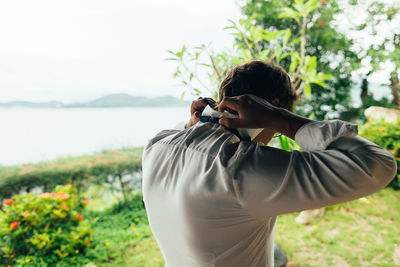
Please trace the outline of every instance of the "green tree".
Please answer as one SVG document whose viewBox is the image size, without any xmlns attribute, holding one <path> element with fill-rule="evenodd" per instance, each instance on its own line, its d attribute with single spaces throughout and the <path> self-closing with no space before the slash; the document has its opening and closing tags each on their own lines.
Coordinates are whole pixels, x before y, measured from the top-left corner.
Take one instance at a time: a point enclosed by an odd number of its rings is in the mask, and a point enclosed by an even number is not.
<svg viewBox="0 0 400 267">
<path fill-rule="evenodd" d="M 242 8 L 242 13 L 247 17 L 254 17 L 254 23 L 269 31 L 286 29 L 290 29 L 295 38 L 301 38 L 303 32 L 305 32 L 305 40 L 296 44 L 299 51 L 304 49 L 306 54 L 312 56 L 316 56 L 319 71 L 330 74 L 334 77 L 325 83 L 326 87 L 316 84 L 311 84 L 312 90 L 311 98 L 301 100 L 297 107 L 297 113 L 307 116 L 314 112 L 316 118 L 321 119 L 330 118 L 329 113 L 335 116 L 335 111 L 340 112 L 350 109 L 350 93 L 352 85 L 351 76 L 352 71 L 360 67 L 360 60 L 355 52 L 350 49 L 353 42 L 342 33 L 338 32 L 334 24 L 336 15 L 341 13 L 343 7 L 340 6 L 338 1 L 312 1 L 320 6 L 309 12 L 306 17 L 299 15 L 299 10 L 296 10 L 303 4 L 303 0 L 273 0 L 269 1 L 259 0 L 249 0 Z M 289 59 L 279 63 L 287 69 L 290 64 Z M 288 16 L 282 16 L 282 11 L 289 11 Z M 263 47 L 268 46 L 268 43 L 263 43 Z"/>
<path fill-rule="evenodd" d="M 399 84 L 400 62 L 400 3 L 393 2 L 392 5 L 386 5 L 380 1 L 368 1 L 367 11 L 368 13 L 368 19 L 362 24 L 357 26 L 360 31 L 369 28 L 373 35 L 385 34 L 384 38 L 381 39 L 380 43 L 371 44 L 366 51 L 366 56 L 371 58 L 371 71 L 373 72 L 385 68 L 389 65 L 390 70 L 390 81 L 393 99 L 392 104 L 400 109 L 400 94 Z M 380 29 L 386 29 L 386 33 L 382 33 Z"/>
</svg>

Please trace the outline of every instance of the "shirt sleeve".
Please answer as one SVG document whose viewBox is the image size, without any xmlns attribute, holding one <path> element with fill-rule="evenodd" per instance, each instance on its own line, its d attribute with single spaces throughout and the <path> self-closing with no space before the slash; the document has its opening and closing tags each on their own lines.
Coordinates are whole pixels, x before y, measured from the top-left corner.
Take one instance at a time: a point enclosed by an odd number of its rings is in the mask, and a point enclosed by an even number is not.
<svg viewBox="0 0 400 267">
<path fill-rule="evenodd" d="M 295 140 L 303 151 L 294 151 L 290 152 L 275 148 L 261 145 L 257 143 L 241 142 L 231 160 L 233 184 L 236 196 L 240 204 L 252 215 L 257 218 L 267 217 L 287 213 L 324 207 L 356 199 L 373 193 L 383 188 L 394 178 L 397 168 L 395 159 L 389 152 L 373 143 L 357 135 L 357 125 L 339 120 L 332 120 L 319 122 L 310 122 L 302 126 L 295 135 Z"/>
</svg>

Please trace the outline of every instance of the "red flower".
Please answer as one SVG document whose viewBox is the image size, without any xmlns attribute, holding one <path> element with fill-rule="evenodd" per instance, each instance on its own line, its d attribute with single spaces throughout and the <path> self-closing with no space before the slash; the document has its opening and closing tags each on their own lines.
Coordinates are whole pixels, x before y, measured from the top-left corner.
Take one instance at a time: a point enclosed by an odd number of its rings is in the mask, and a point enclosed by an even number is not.
<svg viewBox="0 0 400 267">
<path fill-rule="evenodd" d="M 86 199 L 82 201 L 87 205 L 91 204 L 90 203 L 90 200 L 89 199 Z"/>
<path fill-rule="evenodd" d="M 66 200 L 70 198 L 70 195 L 63 192 L 57 192 L 59 193 L 55 193 L 53 197 L 53 199 L 56 199 L 57 198 L 61 200 Z"/>
<path fill-rule="evenodd" d="M 18 227 L 19 223 L 18 221 L 13 221 L 15 222 L 10 223 L 10 227 L 14 230 Z"/>
<path fill-rule="evenodd" d="M 76 219 L 77 217 L 77 221 L 78 219 L 79 221 L 83 220 L 83 216 L 81 215 L 77 215 Z"/>
<path fill-rule="evenodd" d="M 322 6 L 326 6 L 327 4 L 328 3 L 324 0 L 321 0 L 320 2 Z"/>
<path fill-rule="evenodd" d="M 87 247 L 88 246 L 92 246 L 92 243 L 90 242 L 86 242 Z"/>
<path fill-rule="evenodd" d="M 3 205 L 7 205 L 11 204 L 14 200 L 10 198 L 11 199 L 7 199 L 3 201 Z"/>
<path fill-rule="evenodd" d="M 388 149 L 388 151 L 389 153 L 394 154 L 394 150 L 392 149 Z"/>
<path fill-rule="evenodd" d="M 320 27 L 324 27 L 325 26 L 325 22 L 323 20 L 319 20 L 318 22 L 320 26 Z"/>
<path fill-rule="evenodd" d="M 65 210 L 69 210 L 69 208 L 65 203 L 61 203 L 60 207 Z"/>
</svg>

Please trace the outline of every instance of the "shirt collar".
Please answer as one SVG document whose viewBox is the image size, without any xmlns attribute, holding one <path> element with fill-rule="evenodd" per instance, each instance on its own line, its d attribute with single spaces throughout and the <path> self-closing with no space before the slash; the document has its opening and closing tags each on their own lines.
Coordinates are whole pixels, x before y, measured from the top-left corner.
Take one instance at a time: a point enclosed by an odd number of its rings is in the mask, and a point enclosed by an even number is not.
<svg viewBox="0 0 400 267">
<path fill-rule="evenodd" d="M 208 104 L 202 113 L 202 116 L 207 116 L 211 117 L 211 121 L 217 122 L 215 121 L 218 121 L 214 118 L 238 118 L 238 116 L 229 112 L 225 110 L 224 112 L 220 112 L 213 109 L 212 109 Z M 262 128 L 253 129 L 247 128 L 237 128 L 238 134 L 239 132 L 240 137 L 245 138 L 249 138 L 253 141 L 256 136 L 264 129 Z"/>
</svg>

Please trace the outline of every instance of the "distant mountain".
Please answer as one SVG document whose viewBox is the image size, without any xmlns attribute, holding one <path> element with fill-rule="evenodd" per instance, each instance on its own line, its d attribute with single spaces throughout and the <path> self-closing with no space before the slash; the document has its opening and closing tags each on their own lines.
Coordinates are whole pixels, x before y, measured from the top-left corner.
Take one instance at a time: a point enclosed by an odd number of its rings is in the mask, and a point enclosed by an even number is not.
<svg viewBox="0 0 400 267">
<path fill-rule="evenodd" d="M 144 97 L 138 96 L 134 96 L 127 94 L 111 94 L 98 98 L 92 101 L 81 103 L 77 103 L 65 104 L 61 102 L 56 101 L 44 102 L 38 102 L 16 101 L 0 103 L 0 107 L 16 107 L 47 108 L 79 108 L 83 107 L 90 108 L 102 108 L 125 107 L 145 107 L 176 106 L 188 106 L 190 103 L 187 101 L 181 101 L 177 98 L 172 96 L 163 96 L 151 98 Z"/>
</svg>

